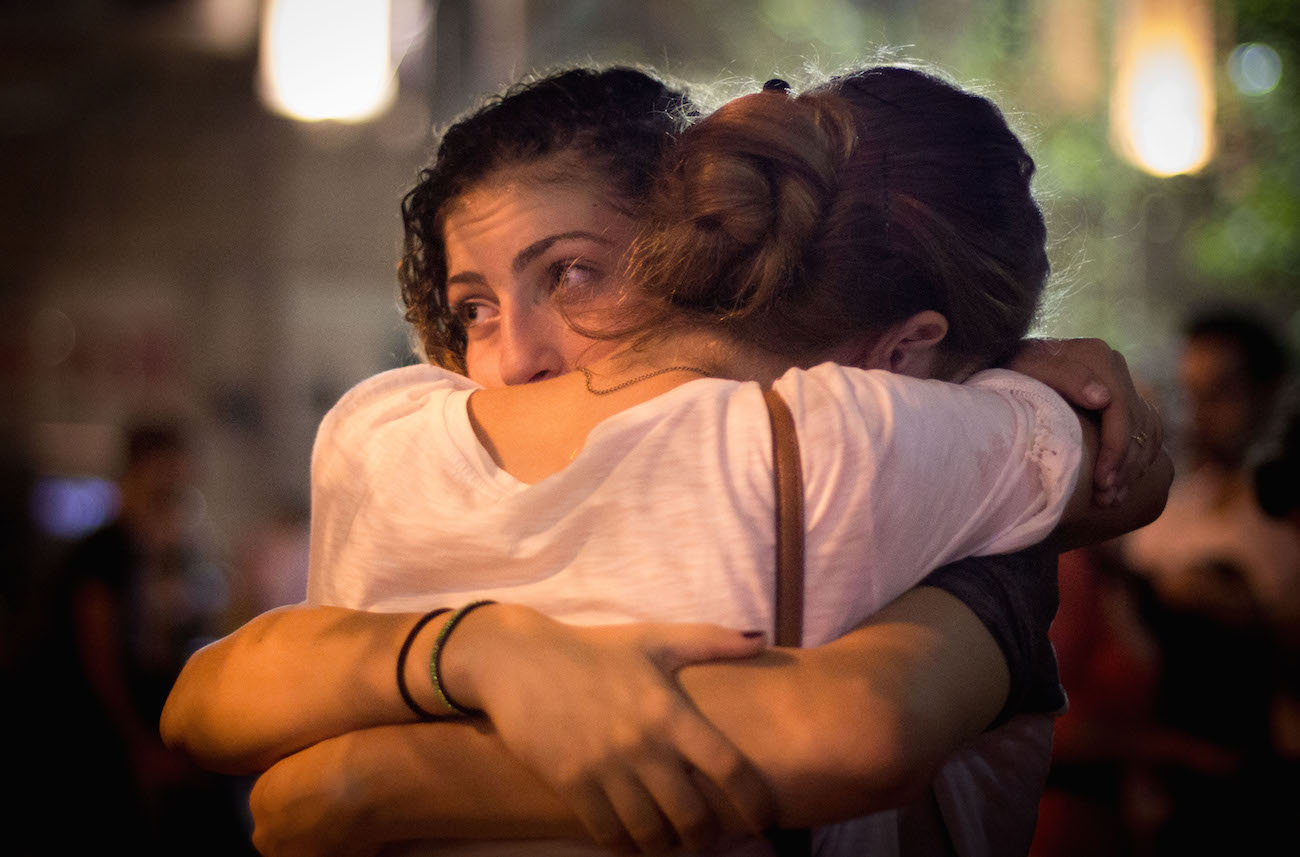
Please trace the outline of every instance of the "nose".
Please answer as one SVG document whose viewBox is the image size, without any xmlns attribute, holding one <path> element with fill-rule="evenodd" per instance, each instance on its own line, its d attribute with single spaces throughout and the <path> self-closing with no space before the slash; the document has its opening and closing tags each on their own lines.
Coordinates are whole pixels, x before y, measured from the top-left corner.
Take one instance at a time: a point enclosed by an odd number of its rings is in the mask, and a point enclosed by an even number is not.
<svg viewBox="0 0 1300 857">
<path fill-rule="evenodd" d="M 555 310 L 542 306 L 521 306 L 505 312 L 502 321 L 500 368 L 503 383 L 508 386 L 539 381 L 562 374 L 566 371 L 558 339 L 557 323 L 562 324 L 562 320 L 554 318 Z"/>
</svg>

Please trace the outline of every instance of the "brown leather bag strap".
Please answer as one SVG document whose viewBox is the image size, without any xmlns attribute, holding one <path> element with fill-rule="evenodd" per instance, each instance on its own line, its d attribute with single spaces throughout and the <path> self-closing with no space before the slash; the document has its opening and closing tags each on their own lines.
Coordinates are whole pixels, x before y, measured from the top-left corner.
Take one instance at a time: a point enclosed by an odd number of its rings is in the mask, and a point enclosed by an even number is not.
<svg viewBox="0 0 1300 857">
<path fill-rule="evenodd" d="M 783 398 L 772 389 L 765 389 L 764 396 L 771 420 L 776 504 L 776 544 L 775 645 L 797 647 L 802 643 L 804 577 L 804 496 L 798 440 L 792 413 Z M 767 838 L 778 857 L 805 857 L 812 854 L 812 835 L 810 829 L 769 830 Z"/>
<path fill-rule="evenodd" d="M 792 413 L 783 398 L 775 390 L 767 389 L 764 393 L 772 428 L 774 473 L 776 496 L 776 549 L 777 571 L 775 605 L 775 645 L 800 647 L 802 639 L 804 584 L 804 496 L 798 439 Z"/>
</svg>

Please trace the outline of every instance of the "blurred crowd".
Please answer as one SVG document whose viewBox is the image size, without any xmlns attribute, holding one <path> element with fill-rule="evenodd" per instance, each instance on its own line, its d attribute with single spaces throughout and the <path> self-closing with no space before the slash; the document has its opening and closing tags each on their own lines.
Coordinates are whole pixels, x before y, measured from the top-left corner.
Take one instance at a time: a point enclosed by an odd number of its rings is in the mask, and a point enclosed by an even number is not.
<svg viewBox="0 0 1300 857">
<path fill-rule="evenodd" d="M 1270 325 L 1241 309 L 1211 309 L 1190 318 L 1183 332 L 1172 411 L 1186 416 L 1170 425 L 1179 470 L 1165 512 L 1155 523 L 1118 541 L 1062 555 L 1060 566 L 1061 605 L 1052 631 L 1071 708 L 1057 723 L 1051 779 L 1041 809 L 1034 857 L 1272 852 L 1281 843 L 1300 843 L 1300 611 L 1300 418 L 1286 343 Z"/>
<path fill-rule="evenodd" d="M 85 853 L 111 842 L 132 854 L 252 854 L 247 800 L 251 779 L 212 775 L 164 746 L 157 731 L 162 704 L 191 652 L 263 610 L 301 600 L 306 581 L 307 511 L 290 503 L 268 515 L 232 556 L 220 547 L 205 514 L 197 473 L 198 439 L 182 421 L 150 420 L 122 427 L 119 471 L 111 483 L 105 521 L 81 534 L 65 512 L 79 501 L 33 471 L 16 444 L 6 447 L 4 491 L 6 577 L 0 605 L 0 655 L 9 701 L 3 712 L 8 735 L 16 737 L 7 767 L 17 788 L 7 803 L 14 821 L 4 850 L 17 855 Z"/>
<path fill-rule="evenodd" d="M 1300 420 L 1287 345 L 1269 325 L 1238 309 L 1197 314 L 1185 327 L 1177 372 L 1179 401 L 1167 403 L 1174 446 L 1180 469 L 1165 514 L 1152 526 L 1115 542 L 1065 554 L 1060 565 L 1061 605 L 1052 633 L 1070 703 L 1058 724 L 1052 777 L 1043 800 L 1034 856 L 1241 853 L 1300 838 L 1300 496 Z M 113 513 L 99 526 L 74 538 L 51 538 L 37 522 L 32 500 L 39 477 L 8 443 L 3 484 L 5 579 L 0 595 L 0 656 L 9 703 L 4 708 L 13 758 L 17 854 L 72 853 L 112 841 L 137 853 L 248 854 L 247 780 L 207 774 L 162 746 L 156 728 L 162 703 L 184 660 L 194 649 L 261 611 L 302 599 L 306 577 L 307 509 L 291 501 L 268 513 L 235 551 L 219 551 L 205 531 L 195 464 L 196 438 L 179 422 L 147 422 L 123 428 Z"/>
</svg>

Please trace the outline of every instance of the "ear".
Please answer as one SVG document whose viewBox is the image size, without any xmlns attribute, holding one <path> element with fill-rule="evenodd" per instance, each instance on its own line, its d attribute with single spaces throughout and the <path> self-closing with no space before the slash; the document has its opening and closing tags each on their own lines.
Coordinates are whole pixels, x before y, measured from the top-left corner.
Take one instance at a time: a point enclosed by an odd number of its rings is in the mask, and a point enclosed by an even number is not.
<svg viewBox="0 0 1300 857">
<path fill-rule="evenodd" d="M 916 377 L 931 377 L 935 359 L 935 349 L 949 331 L 946 317 L 934 310 L 925 310 L 888 329 L 871 349 L 864 364 L 864 368 L 879 368 Z"/>
</svg>

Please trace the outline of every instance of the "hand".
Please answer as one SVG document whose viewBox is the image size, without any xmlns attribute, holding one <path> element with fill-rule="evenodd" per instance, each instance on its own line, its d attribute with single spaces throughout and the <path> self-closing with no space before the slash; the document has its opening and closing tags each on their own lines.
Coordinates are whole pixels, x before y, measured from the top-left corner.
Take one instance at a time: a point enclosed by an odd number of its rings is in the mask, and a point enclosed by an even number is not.
<svg viewBox="0 0 1300 857">
<path fill-rule="evenodd" d="M 1070 403 L 1082 409 L 1099 411 L 1101 415 L 1100 445 L 1094 470 L 1094 503 L 1103 506 L 1116 505 L 1125 498 L 1128 486 L 1150 467 L 1160 452 L 1163 442 L 1163 426 L 1159 413 L 1137 391 L 1123 355 L 1100 339 L 1026 339 L 1019 353 L 1009 362 L 1008 367 L 1035 378 L 1055 390 Z"/>
<path fill-rule="evenodd" d="M 494 604 L 470 614 L 447 643 L 443 663 L 449 692 L 464 704 L 483 709 L 510 751 L 560 795 L 599 845 L 626 850 L 631 844 L 646 852 L 666 851 L 679 841 L 691 850 L 709 848 L 720 830 L 720 816 L 738 817 L 757 834 L 774 818 L 774 800 L 755 769 L 725 737 L 697 711 L 677 686 L 671 674 L 687 663 L 754 656 L 764 647 L 762 640 L 710 625 L 641 624 L 584 628 L 562 624 L 524 607 Z"/>
<path fill-rule="evenodd" d="M 351 767 L 346 764 L 349 734 L 321 742 L 279 761 L 258 778 L 250 795 L 250 807 L 254 820 L 253 843 L 263 857 L 369 857 L 378 852 L 379 844 L 369 842 L 362 836 L 354 806 L 358 785 L 350 775 Z"/>
</svg>

